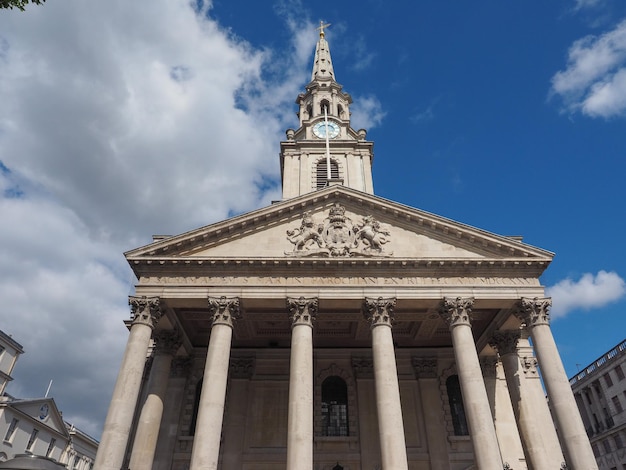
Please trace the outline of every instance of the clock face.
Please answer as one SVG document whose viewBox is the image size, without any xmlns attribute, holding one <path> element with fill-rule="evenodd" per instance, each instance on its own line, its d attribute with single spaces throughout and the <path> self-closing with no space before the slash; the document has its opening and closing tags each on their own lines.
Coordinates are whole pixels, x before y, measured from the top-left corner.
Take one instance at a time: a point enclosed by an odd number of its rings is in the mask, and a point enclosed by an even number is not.
<svg viewBox="0 0 626 470">
<path fill-rule="evenodd" d="M 329 138 L 336 138 L 340 132 L 340 128 L 338 124 L 332 121 L 327 122 L 322 121 L 315 124 L 313 128 L 313 131 L 316 136 L 320 138 L 324 138 L 328 135 Z"/>
</svg>

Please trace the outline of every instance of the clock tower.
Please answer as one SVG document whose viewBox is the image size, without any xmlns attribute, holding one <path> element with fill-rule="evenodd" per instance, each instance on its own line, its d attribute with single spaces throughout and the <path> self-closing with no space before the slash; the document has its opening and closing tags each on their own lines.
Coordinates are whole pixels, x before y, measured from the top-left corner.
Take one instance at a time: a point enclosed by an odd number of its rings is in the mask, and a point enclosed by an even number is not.
<svg viewBox="0 0 626 470">
<path fill-rule="evenodd" d="M 365 140 L 367 132 L 363 129 L 356 131 L 350 125 L 350 106 L 352 102 L 351 96 L 343 91 L 343 87 L 336 81 L 329 47 L 324 31 L 328 24 L 321 23 L 310 83 L 306 87 L 305 92 L 298 95 L 296 102 L 299 107 L 298 114 L 300 127 L 296 130 L 288 129 L 286 133 L 288 139 L 280 144 L 281 175 L 284 200 L 311 192 L 333 184 L 340 184 L 373 195 L 372 167 L 373 153 L 373 143 Z"/>
</svg>

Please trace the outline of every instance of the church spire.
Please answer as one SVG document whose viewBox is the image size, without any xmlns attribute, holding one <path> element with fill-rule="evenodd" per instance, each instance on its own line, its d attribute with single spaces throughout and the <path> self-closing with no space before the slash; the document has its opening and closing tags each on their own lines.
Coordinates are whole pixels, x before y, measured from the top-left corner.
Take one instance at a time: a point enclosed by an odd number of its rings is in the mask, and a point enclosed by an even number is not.
<svg viewBox="0 0 626 470">
<path fill-rule="evenodd" d="M 332 62 L 328 43 L 325 38 L 325 34 L 324 29 L 329 27 L 331 25 L 320 21 L 320 25 L 317 29 L 319 30 L 319 39 L 316 46 L 315 56 L 311 79 L 311 81 L 322 79 L 328 79 L 335 80 Z"/>
</svg>

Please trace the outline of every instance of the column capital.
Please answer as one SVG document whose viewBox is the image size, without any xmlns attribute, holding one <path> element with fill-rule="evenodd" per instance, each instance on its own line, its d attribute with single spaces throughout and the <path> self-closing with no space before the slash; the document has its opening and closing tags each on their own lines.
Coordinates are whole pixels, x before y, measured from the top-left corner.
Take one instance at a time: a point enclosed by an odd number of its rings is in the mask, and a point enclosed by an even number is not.
<svg viewBox="0 0 626 470">
<path fill-rule="evenodd" d="M 489 341 L 489 345 L 496 349 L 500 356 L 508 354 L 517 354 L 517 344 L 521 335 L 520 330 L 506 330 L 504 331 L 495 331 Z"/>
<path fill-rule="evenodd" d="M 318 298 L 306 298 L 301 296 L 298 298 L 294 298 L 288 297 L 286 300 L 287 307 L 289 311 L 289 316 L 292 322 L 292 328 L 297 325 L 306 325 L 312 327 L 312 324 L 317 314 L 318 308 Z"/>
<path fill-rule="evenodd" d="M 218 297 L 214 297 L 208 296 L 208 302 L 209 310 L 212 321 L 212 326 L 219 324 L 230 326 L 232 328 L 234 320 L 241 318 L 239 298 L 237 297 L 228 298 L 224 296 Z"/>
<path fill-rule="evenodd" d="M 354 373 L 357 379 L 366 378 L 373 378 L 373 358 L 368 356 L 369 357 L 352 357 L 351 361 Z"/>
<path fill-rule="evenodd" d="M 549 325 L 549 310 L 552 304 L 552 298 L 528 298 L 522 297 L 518 303 L 515 315 L 529 328 L 539 325 Z"/>
<path fill-rule="evenodd" d="M 463 298 L 459 297 L 453 298 L 445 297 L 442 301 L 439 310 L 440 315 L 449 326 L 451 328 L 460 325 L 464 325 L 471 326 L 471 316 L 474 299 L 473 297 Z"/>
<path fill-rule="evenodd" d="M 159 330 L 154 333 L 155 351 L 156 354 L 161 354 L 174 356 L 182 344 L 182 339 L 178 331 L 174 330 Z"/>
<path fill-rule="evenodd" d="M 415 374 L 418 379 L 423 378 L 437 378 L 437 367 L 438 363 L 436 357 L 418 357 L 414 356 L 412 359 L 412 364 Z"/>
<path fill-rule="evenodd" d="M 131 308 L 131 325 L 140 324 L 146 325 L 153 329 L 155 328 L 163 313 L 160 307 L 160 297 L 133 296 L 129 296 L 129 304 Z"/>
<path fill-rule="evenodd" d="M 379 325 L 386 325 L 391 327 L 394 319 L 394 310 L 396 302 L 396 297 L 388 298 L 378 297 L 377 299 L 366 297 L 363 306 L 365 318 L 370 322 L 372 328 Z"/>
<path fill-rule="evenodd" d="M 253 376 L 255 368 L 256 359 L 252 356 L 248 356 L 246 357 L 232 357 L 229 363 L 229 374 L 232 378 L 245 379 L 249 379 Z"/>
</svg>

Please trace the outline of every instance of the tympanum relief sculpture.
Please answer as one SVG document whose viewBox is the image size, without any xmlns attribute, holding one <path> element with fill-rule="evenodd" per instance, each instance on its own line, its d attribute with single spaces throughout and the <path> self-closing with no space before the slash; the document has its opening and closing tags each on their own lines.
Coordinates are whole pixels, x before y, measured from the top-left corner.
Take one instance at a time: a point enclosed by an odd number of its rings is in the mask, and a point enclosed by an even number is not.
<svg viewBox="0 0 626 470">
<path fill-rule="evenodd" d="M 361 221 L 355 224 L 345 215 L 346 209 L 336 202 L 329 211 L 328 217 L 321 223 L 317 223 L 309 212 L 304 212 L 300 227 L 287 231 L 287 238 L 294 246 L 293 251 L 285 252 L 286 255 L 303 257 L 312 256 L 329 256 L 333 257 L 350 256 L 391 256 L 392 252 L 385 252 L 384 245 L 388 243 L 391 235 L 389 229 L 372 216 L 363 217 Z"/>
</svg>

